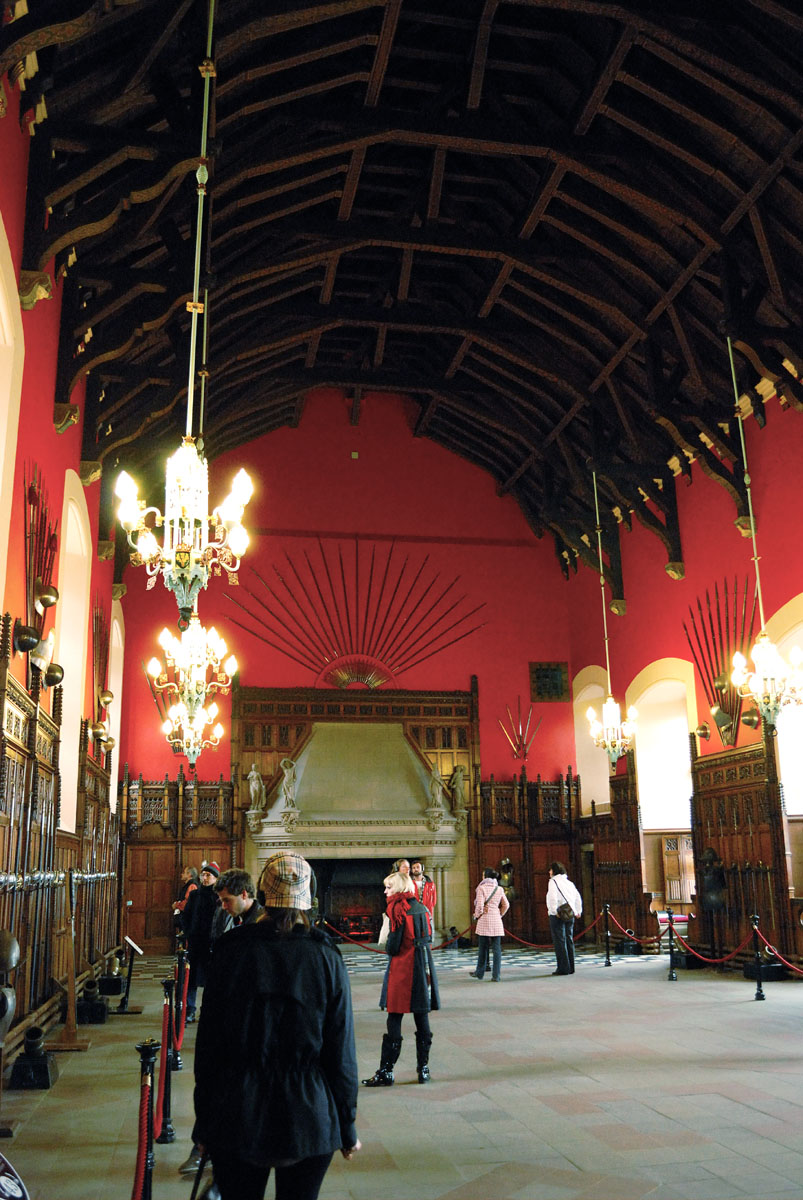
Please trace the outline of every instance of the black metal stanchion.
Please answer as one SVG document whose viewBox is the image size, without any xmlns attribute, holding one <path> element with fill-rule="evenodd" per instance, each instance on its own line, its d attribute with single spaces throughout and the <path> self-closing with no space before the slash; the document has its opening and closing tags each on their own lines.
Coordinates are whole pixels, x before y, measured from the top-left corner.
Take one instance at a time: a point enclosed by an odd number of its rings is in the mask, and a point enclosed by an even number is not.
<svg viewBox="0 0 803 1200">
<path fill-rule="evenodd" d="M 189 970 L 186 949 L 179 947 L 176 954 L 177 962 L 175 996 L 175 1028 L 180 1038 L 182 1016 L 184 1009 L 184 993 L 185 973 Z M 183 1069 L 183 1064 L 178 1049 L 173 1050 L 172 1069 L 177 1071 Z"/>
<path fill-rule="evenodd" d="M 133 973 L 134 957 L 135 953 L 142 955 L 142 950 L 127 936 L 125 940 L 129 947 L 129 956 L 125 992 L 118 1005 L 110 1010 L 110 1015 L 137 1015 L 143 1012 L 143 1006 L 129 1006 L 129 998 Z"/>
<path fill-rule="evenodd" d="M 610 940 L 611 936 L 609 924 L 609 917 L 610 905 L 606 902 L 603 906 L 604 922 L 605 954 L 605 959 L 604 966 L 611 967 L 610 948 Z"/>
<path fill-rule="evenodd" d="M 180 1027 L 181 995 L 181 977 L 179 973 L 179 980 L 172 978 L 163 981 L 163 986 L 167 989 L 169 984 L 168 998 L 169 1012 L 169 1040 L 170 1052 L 166 1061 L 171 1071 L 179 1071 L 183 1069 L 183 1063 L 179 1052 L 175 1044 L 175 1038 Z"/>
<path fill-rule="evenodd" d="M 171 977 L 161 980 L 164 991 L 164 1003 L 167 1009 L 166 1042 L 162 1052 L 163 1056 L 164 1087 L 162 1107 L 162 1123 L 159 1135 L 155 1140 L 158 1144 L 167 1144 L 175 1141 L 175 1132 L 171 1117 L 171 1080 L 173 1041 L 172 1019 L 173 1021 L 172 1003 L 175 980 Z"/>
<path fill-rule="evenodd" d="M 144 1162 L 144 1171 L 141 1191 L 137 1200 L 152 1200 L 152 1180 L 154 1164 L 153 1139 L 153 1086 L 155 1061 L 162 1044 L 149 1037 L 143 1042 L 137 1043 L 135 1047 L 140 1056 L 141 1074 L 141 1090 L 147 1091 L 146 1126 L 146 1138 Z"/>
<path fill-rule="evenodd" d="M 674 936 L 673 913 L 671 908 L 667 908 L 668 932 L 669 966 L 668 981 L 677 981 L 677 973 L 675 968 L 674 945 Z"/>
<path fill-rule="evenodd" d="M 762 963 L 760 949 L 760 942 L 758 934 L 759 915 L 755 913 L 750 916 L 753 932 L 754 964 L 756 975 L 756 991 L 754 999 L 757 1001 L 762 1001 L 766 999 L 763 989 L 762 982 Z"/>
</svg>

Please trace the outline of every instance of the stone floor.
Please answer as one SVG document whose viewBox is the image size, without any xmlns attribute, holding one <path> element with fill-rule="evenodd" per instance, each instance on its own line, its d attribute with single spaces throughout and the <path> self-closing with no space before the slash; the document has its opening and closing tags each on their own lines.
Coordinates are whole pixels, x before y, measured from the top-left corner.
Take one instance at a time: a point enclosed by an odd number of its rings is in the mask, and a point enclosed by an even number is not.
<svg viewBox="0 0 803 1200">
<path fill-rule="evenodd" d="M 336 1156 L 320 1195 L 330 1200 L 612 1200 L 715 1200 L 774 1197 L 803 1200 L 803 987 L 795 980 L 765 984 L 766 1002 L 755 1002 L 755 984 L 736 973 L 679 970 L 677 982 L 667 981 L 667 957 L 621 956 L 607 969 L 596 953 L 580 957 L 574 977 L 552 977 L 553 957 L 532 951 L 507 951 L 500 985 L 472 980 L 473 953 L 450 950 L 437 953 L 443 1010 L 433 1016 L 432 1085 L 416 1084 L 412 1028 L 406 1038 L 393 1089 L 361 1090 L 358 1127 L 365 1148 L 350 1164 Z M 20 1122 L 15 1137 L 0 1146 L 25 1181 L 32 1200 L 129 1200 L 136 1156 L 140 1039 L 161 1036 L 162 979 L 170 960 L 138 960 L 130 1002 L 144 1005 L 142 1016 L 111 1016 L 104 1025 L 78 1027 L 93 1042 L 88 1052 L 58 1055 L 59 1079 L 49 1091 L 4 1091 L 1 1117 Z M 193 1027 L 188 1027 L 182 1072 L 172 1073 L 175 1143 L 155 1146 L 152 1200 L 188 1200 L 192 1183 L 176 1174 L 190 1147 Z M 383 958 L 360 948 L 344 952 L 352 979 L 361 1074 L 375 1069 L 384 1018 L 377 1005 Z"/>
</svg>

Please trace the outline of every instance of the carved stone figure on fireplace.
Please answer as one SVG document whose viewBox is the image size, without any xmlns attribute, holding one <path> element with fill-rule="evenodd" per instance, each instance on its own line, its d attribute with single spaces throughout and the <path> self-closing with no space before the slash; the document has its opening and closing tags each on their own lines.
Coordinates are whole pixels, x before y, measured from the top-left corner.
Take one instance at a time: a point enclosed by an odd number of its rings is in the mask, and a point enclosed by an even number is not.
<svg viewBox="0 0 803 1200">
<path fill-rule="evenodd" d="M 248 775 L 251 805 L 251 810 L 263 810 L 266 803 L 266 796 L 264 784 L 261 774 L 257 769 L 256 763 L 252 763 L 252 767 Z"/>
<path fill-rule="evenodd" d="M 431 806 L 434 808 L 444 808 L 443 794 L 444 781 L 441 775 L 437 764 L 433 764 L 431 770 L 430 786 Z"/>
<path fill-rule="evenodd" d="M 282 794 L 285 808 L 291 809 L 295 807 L 296 766 L 295 761 L 289 758 L 281 759 L 280 765 L 283 772 Z"/>
</svg>

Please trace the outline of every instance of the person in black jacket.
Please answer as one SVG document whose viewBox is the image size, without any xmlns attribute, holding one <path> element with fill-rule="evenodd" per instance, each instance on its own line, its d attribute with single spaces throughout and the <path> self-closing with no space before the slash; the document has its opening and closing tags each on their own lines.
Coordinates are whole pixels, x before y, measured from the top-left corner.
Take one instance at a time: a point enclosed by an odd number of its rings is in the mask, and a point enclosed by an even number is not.
<svg viewBox="0 0 803 1200">
<path fill-rule="evenodd" d="M 335 1150 L 348 1159 L 361 1147 L 356 1130 L 357 1070 L 349 980 L 340 954 L 328 936 L 310 925 L 306 914 L 312 906 L 310 865 L 300 856 L 284 850 L 268 859 L 259 884 L 266 910 L 261 919 L 233 930 L 215 942 L 202 1005 L 195 1050 L 195 1142 L 209 1152 L 222 1200 L 262 1200 L 271 1170 L 276 1170 L 276 1200 L 315 1200 Z"/>
<path fill-rule="evenodd" d="M 190 969 L 186 1001 L 187 1007 L 186 1022 L 193 1023 L 196 1017 L 197 988 L 204 986 L 211 947 L 211 929 L 216 910 L 219 906 L 215 885 L 220 875 L 220 868 L 216 862 L 204 862 L 200 874 L 200 887 L 189 894 L 182 916 L 182 923 L 186 939 Z"/>
</svg>

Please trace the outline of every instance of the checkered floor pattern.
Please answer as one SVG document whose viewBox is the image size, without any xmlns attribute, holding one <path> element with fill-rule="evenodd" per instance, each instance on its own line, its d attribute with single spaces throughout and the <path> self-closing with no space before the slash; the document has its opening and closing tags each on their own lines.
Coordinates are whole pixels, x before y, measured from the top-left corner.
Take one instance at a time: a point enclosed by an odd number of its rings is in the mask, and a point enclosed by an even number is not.
<svg viewBox="0 0 803 1200">
<path fill-rule="evenodd" d="M 503 947 L 502 972 L 515 977 L 549 974 L 556 966 L 553 950 L 537 950 L 524 947 Z M 338 945 L 350 975 L 383 975 L 387 965 L 387 955 L 367 946 L 352 945 L 344 941 Z M 473 971 L 477 958 L 477 949 L 447 949 L 433 951 L 436 969 L 439 974 Z M 157 983 L 172 974 L 176 960 L 169 956 L 145 956 L 136 959 L 133 978 Z M 579 947 L 576 952 L 576 969 L 582 971 L 605 967 L 605 955 L 600 947 Z M 640 962 L 640 955 L 612 955 L 611 959 L 619 965 Z"/>
</svg>

